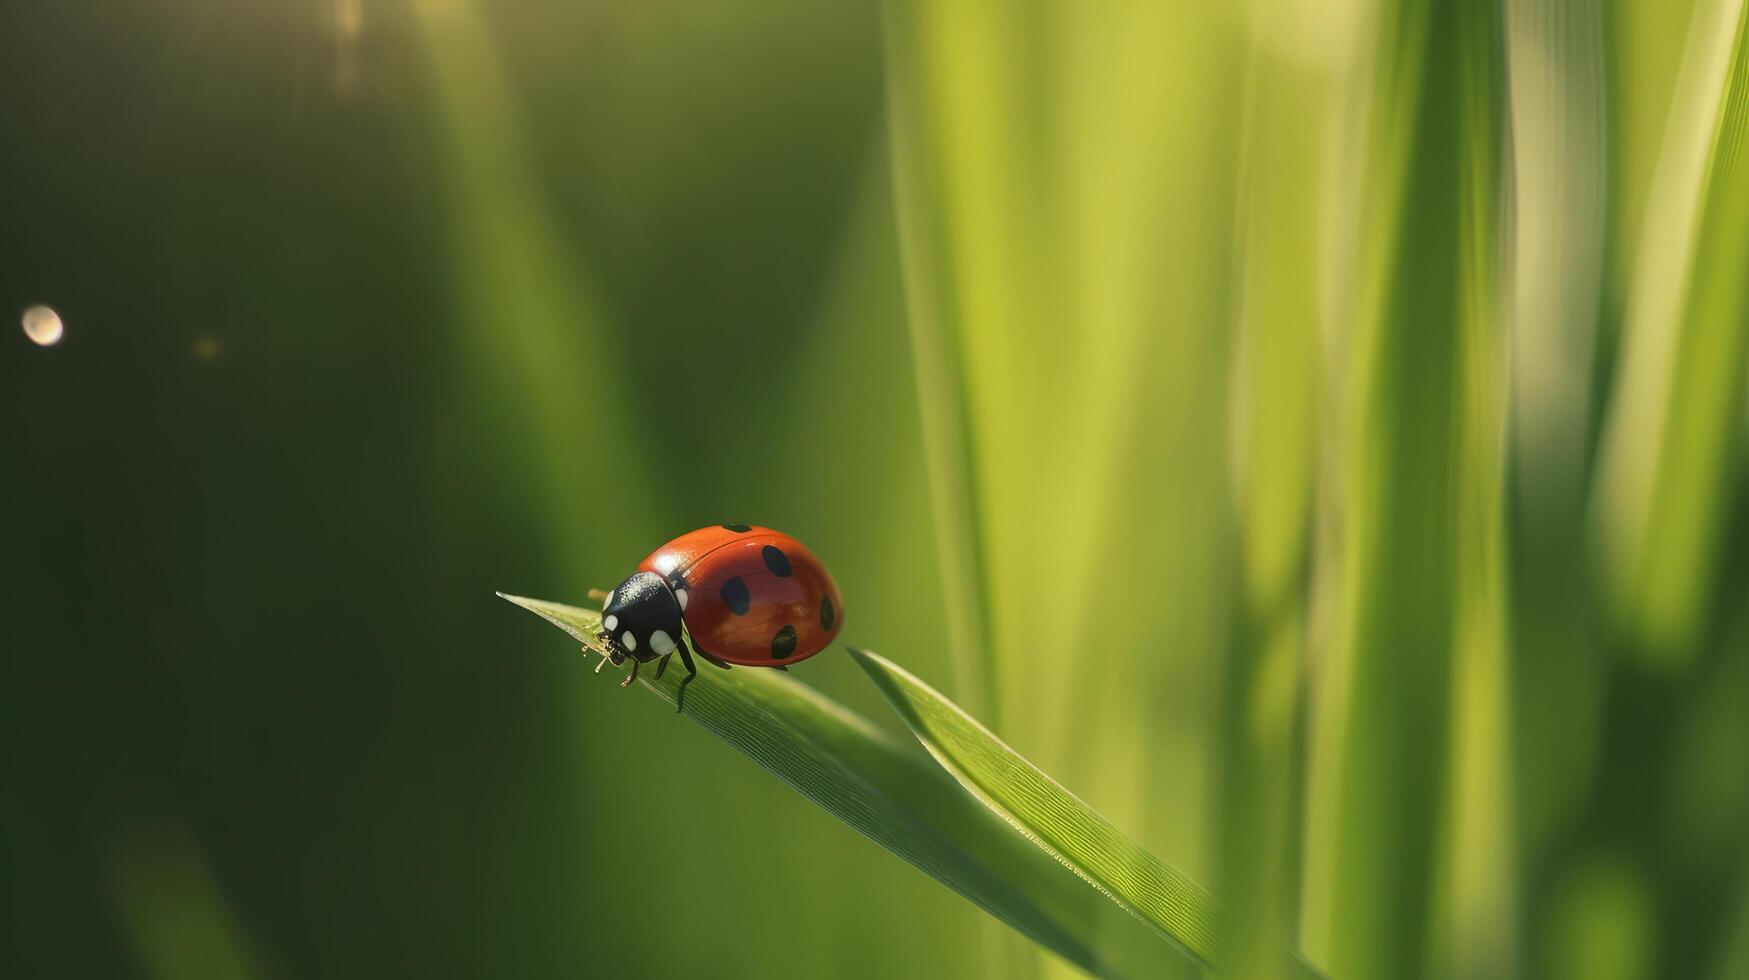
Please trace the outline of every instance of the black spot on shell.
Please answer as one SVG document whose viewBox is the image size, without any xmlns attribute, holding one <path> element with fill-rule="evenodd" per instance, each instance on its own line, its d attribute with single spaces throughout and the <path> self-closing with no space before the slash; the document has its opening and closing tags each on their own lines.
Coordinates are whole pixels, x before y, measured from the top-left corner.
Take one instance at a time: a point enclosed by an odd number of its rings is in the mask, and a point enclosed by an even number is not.
<svg viewBox="0 0 1749 980">
<path fill-rule="evenodd" d="M 836 612 L 829 596 L 823 596 L 821 602 L 820 617 L 821 627 L 830 632 L 836 619 Z"/>
<path fill-rule="evenodd" d="M 751 530 L 751 526 L 746 524 L 725 524 L 721 527 L 736 533 L 745 533 Z"/>
<path fill-rule="evenodd" d="M 750 593 L 744 581 L 738 576 L 730 579 L 724 583 L 720 591 L 721 597 L 732 613 L 736 615 L 744 615 L 748 612 L 750 605 Z"/>
<path fill-rule="evenodd" d="M 763 560 L 770 571 L 779 577 L 787 577 L 791 575 L 792 571 L 790 563 L 786 555 L 775 546 L 767 545 L 762 550 Z"/>
<path fill-rule="evenodd" d="M 797 634 L 793 625 L 784 625 L 774 636 L 771 642 L 771 657 L 775 660 L 782 660 L 790 657 L 794 654 L 797 644 Z"/>
</svg>

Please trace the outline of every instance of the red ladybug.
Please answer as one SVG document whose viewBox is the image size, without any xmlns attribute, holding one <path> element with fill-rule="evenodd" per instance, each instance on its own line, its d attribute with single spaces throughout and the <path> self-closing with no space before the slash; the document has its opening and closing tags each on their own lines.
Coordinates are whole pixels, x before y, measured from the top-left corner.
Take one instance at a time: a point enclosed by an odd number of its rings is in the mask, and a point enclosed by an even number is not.
<svg viewBox="0 0 1749 980">
<path fill-rule="evenodd" d="M 597 635 L 616 667 L 630 657 L 635 665 L 622 687 L 636 678 L 639 664 L 660 658 L 656 676 L 665 671 L 670 655 L 677 651 L 689 673 L 680 690 L 698 673 L 682 634 L 682 625 L 700 656 L 725 670 L 734 665 L 784 668 L 824 650 L 837 635 L 844 617 L 841 596 L 824 564 L 801 542 L 776 530 L 743 524 L 728 524 L 699 529 L 671 540 L 644 558 L 636 572 L 612 589 L 602 606 L 602 629 Z"/>
</svg>

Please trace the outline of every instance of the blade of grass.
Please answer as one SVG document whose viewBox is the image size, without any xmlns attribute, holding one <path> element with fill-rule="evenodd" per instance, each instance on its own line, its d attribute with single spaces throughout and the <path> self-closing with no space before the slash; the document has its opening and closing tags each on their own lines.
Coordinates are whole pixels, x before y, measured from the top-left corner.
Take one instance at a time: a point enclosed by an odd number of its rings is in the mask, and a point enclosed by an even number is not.
<svg viewBox="0 0 1749 980">
<path fill-rule="evenodd" d="M 1480 709 L 1500 677 L 1501 641 L 1499 460 L 1498 263 L 1503 115 L 1497 13 L 1488 6 L 1418 2 L 1378 7 L 1365 132 L 1367 177 L 1360 207 L 1359 303 L 1345 358 L 1347 395 L 1341 439 L 1342 604 L 1336 640 L 1319 673 L 1314 754 L 1309 777 L 1305 908 L 1307 949 L 1337 974 L 1360 979 L 1420 975 L 1448 955 L 1454 888 L 1441 846 L 1463 840 L 1496 858 L 1479 832 L 1498 811 L 1492 782 L 1486 811 L 1455 826 L 1443 821 L 1455 752 L 1467 778 L 1498 745 L 1495 717 Z M 1457 737 L 1450 725 L 1454 684 L 1460 684 Z"/>
<path fill-rule="evenodd" d="M 909 0 L 888 0 L 882 5 L 889 163 L 904 296 L 938 564 L 942 583 L 954 693 L 975 711 L 999 725 L 1002 698 L 993 651 L 992 584 L 980 570 L 988 566 L 989 514 L 980 508 L 978 450 L 971 397 L 975 374 L 967 363 L 967 316 L 989 305 L 977 283 L 964 282 L 967 266 L 958 262 L 945 161 L 932 152 L 939 139 L 929 117 L 931 107 L 947 104 L 941 84 L 926 74 L 929 55 L 922 38 L 924 11 Z M 981 939 L 988 968 L 1019 980 L 1040 975 L 1036 955 L 986 926 Z M 975 43 L 957 47 L 981 56 L 996 32 L 978 30 Z M 1001 71 L 995 58 L 975 58 L 983 73 Z M 981 249 L 989 255 L 997 242 L 986 242 Z"/>
<path fill-rule="evenodd" d="M 118 842 L 111 860 L 110 874 L 120 926 L 135 946 L 141 974 L 156 978 L 207 976 L 247 980 L 270 973 L 262 968 L 261 950 L 255 946 L 199 844 L 182 824 L 169 823 L 131 833 Z"/>
<path fill-rule="evenodd" d="M 907 316 L 941 578 L 945 596 L 956 694 L 983 717 L 998 718 L 995 669 L 985 645 L 990 632 L 987 593 L 980 576 L 982 527 L 975 484 L 971 425 L 964 397 L 965 377 L 957 335 L 947 324 L 946 301 L 938 274 L 943 259 L 938 253 L 943 231 L 932 226 L 939 222 L 940 209 L 927 205 L 942 194 L 929 169 L 921 166 L 920 121 L 914 118 L 918 96 L 912 90 L 919 70 L 908 62 L 916 56 L 911 47 L 896 40 L 911 28 L 900 23 L 910 12 L 890 3 L 885 8 L 890 163 Z"/>
<path fill-rule="evenodd" d="M 1514 745 L 1518 846 L 1533 855 L 1563 826 L 1564 814 L 1586 805 L 1583 793 L 1594 771 L 1606 660 L 1599 657 L 1588 576 L 1571 574 L 1574 556 L 1585 553 L 1585 515 L 1597 352 L 1610 342 L 1600 325 L 1607 249 L 1627 220 L 1606 192 L 1613 164 L 1606 164 L 1606 133 L 1614 126 L 1618 142 L 1626 137 L 1608 111 L 1604 10 L 1591 0 L 1509 0 L 1504 9 L 1511 126 L 1512 224 L 1510 468 L 1514 566 L 1510 577 L 1513 646 L 1535 654 L 1512 658 L 1515 718 L 1531 720 L 1538 735 Z"/>
<path fill-rule="evenodd" d="M 1443 920 L 1434 937 L 1453 978 L 1507 978 L 1517 975 L 1517 893 L 1508 658 L 1507 636 L 1506 411 L 1508 394 L 1506 314 L 1511 297 L 1502 287 L 1510 231 L 1503 222 L 1512 185 L 1505 169 L 1507 98 L 1502 25 L 1490 15 L 1460 20 L 1459 101 L 1463 113 L 1458 272 L 1459 284 L 1455 447 L 1457 456 L 1456 532 L 1448 764 L 1441 862 Z"/>
<path fill-rule="evenodd" d="M 452 284 L 460 306 L 469 368 L 479 368 L 482 380 L 502 389 L 491 401 L 506 413 L 495 436 L 519 446 L 519 457 L 535 461 L 544 519 L 561 528 L 564 541 L 596 541 L 602 529 L 582 516 L 593 512 L 601 483 L 582 463 L 582 455 L 549 450 L 572 443 L 575 426 L 587 418 L 595 429 L 595 452 L 636 465 L 643 448 L 623 423 L 626 400 L 612 389 L 620 373 L 600 366 L 614 354 L 589 277 L 541 190 L 540 170 L 526 149 L 525 121 L 504 56 L 498 50 L 480 4 L 472 0 L 418 0 L 411 7 L 430 62 L 437 126 L 456 271 Z M 653 527 L 647 495 L 612 503 L 625 527 Z"/>
<path fill-rule="evenodd" d="M 1320 424 L 1318 391 L 1323 335 L 1333 323 L 1331 278 L 1307 258 L 1335 247 L 1326 190 L 1333 178 L 1341 80 L 1363 20 L 1334 18 L 1322 25 L 1328 46 L 1309 58 L 1302 40 L 1309 26 L 1282 4 L 1260 5 L 1245 89 L 1238 210 L 1230 436 L 1242 590 L 1225 669 L 1221 718 L 1219 891 L 1227 900 L 1248 913 L 1224 918 L 1221 943 L 1231 975 L 1264 979 L 1286 975 L 1277 950 L 1294 944 L 1298 933 L 1299 799 L 1307 630 L 1305 605 L 1307 553 Z"/>
<path fill-rule="evenodd" d="M 1212 896 L 1126 838 L 1101 817 L 995 737 L 993 733 L 913 675 L 876 654 L 852 650 L 854 656 L 931 753 L 970 790 L 1023 833 L 1033 838 L 1095 887 L 1203 963 L 1212 966 L 1215 954 L 1214 907 Z"/>
<path fill-rule="evenodd" d="M 978 721 L 915 676 L 875 653 L 852 649 L 852 654 L 925 747 L 964 787 L 1021 834 L 1038 845 L 1100 893 L 1204 967 L 1212 969 L 1217 961 L 1216 906 L 1211 894 L 1122 834 L 1099 814 L 1006 745 Z M 1295 959 L 1294 976 L 1316 976 L 1315 971 Z"/>
<path fill-rule="evenodd" d="M 1559 541 L 1583 510 L 1574 504 L 1582 496 L 1594 347 L 1605 244 L 1604 83 L 1602 14 L 1589 0 L 1510 0 L 1504 7 L 1509 78 L 1513 228 L 1512 445 L 1519 500 L 1530 512 L 1520 524 L 1527 532 Z"/>
<path fill-rule="evenodd" d="M 1740 452 L 1734 442 L 1749 333 L 1749 293 L 1743 271 L 1749 258 L 1749 173 L 1742 142 L 1749 101 L 1749 7 L 1740 0 L 1709 0 L 1696 5 L 1686 55 L 1653 183 L 1627 308 L 1622 358 L 1605 435 L 1594 513 L 1604 548 L 1611 605 L 1634 648 L 1649 664 L 1673 667 L 1689 664 L 1695 654 L 1714 587 L 1729 483 Z"/>
<path fill-rule="evenodd" d="M 687 688 L 684 714 L 853 828 L 1079 968 L 1097 976 L 1193 976 L 1199 962 L 1170 944 L 1160 943 L 1137 924 L 1115 929 L 1108 903 L 1075 874 L 981 804 L 927 756 L 784 673 L 749 668 L 722 672 L 708 666 Z M 599 619 L 597 612 L 535 599 L 503 595 L 592 648 Z M 648 668 L 640 673 L 641 684 L 672 705 L 684 671 L 675 667 L 658 680 Z"/>
</svg>

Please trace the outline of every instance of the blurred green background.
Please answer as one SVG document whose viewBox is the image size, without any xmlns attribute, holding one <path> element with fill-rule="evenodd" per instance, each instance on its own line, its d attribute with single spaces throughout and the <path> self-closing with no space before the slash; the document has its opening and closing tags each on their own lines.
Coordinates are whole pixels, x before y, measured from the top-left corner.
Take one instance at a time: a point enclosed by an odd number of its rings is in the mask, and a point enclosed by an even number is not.
<svg viewBox="0 0 1749 980">
<path fill-rule="evenodd" d="M 738 519 L 787 529 L 829 561 L 848 601 L 846 641 L 885 653 L 943 689 L 1139 841 L 1222 897 L 1232 976 L 1268 976 L 1285 941 L 1335 977 L 1749 977 L 1749 397 L 1749 65 L 1743 0 L 1122 2 L 525 0 L 171 0 L 13 5 L 0 38 L 0 309 L 53 306 L 66 336 L 43 347 L 11 327 L 0 351 L 0 607 L 6 763 L 0 972 L 8 976 L 1056 976 L 1073 974 L 641 693 L 624 695 L 542 624 L 493 597 L 496 588 L 579 603 L 677 532 Z M 795 674 L 877 719 L 892 715 L 847 657 L 828 652 Z"/>
</svg>

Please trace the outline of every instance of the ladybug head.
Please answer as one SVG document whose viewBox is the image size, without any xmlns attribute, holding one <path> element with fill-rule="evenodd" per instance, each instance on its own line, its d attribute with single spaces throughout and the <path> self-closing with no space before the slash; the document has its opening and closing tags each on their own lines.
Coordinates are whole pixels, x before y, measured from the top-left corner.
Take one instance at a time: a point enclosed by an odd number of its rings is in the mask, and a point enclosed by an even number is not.
<svg viewBox="0 0 1749 980">
<path fill-rule="evenodd" d="M 608 596 L 602 611 L 601 629 L 596 638 L 607 647 L 610 660 L 617 666 L 629 657 L 645 663 L 675 651 L 681 638 L 681 607 L 673 592 L 661 576 L 651 572 L 638 572 L 621 582 Z"/>
</svg>

